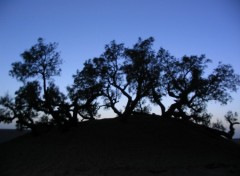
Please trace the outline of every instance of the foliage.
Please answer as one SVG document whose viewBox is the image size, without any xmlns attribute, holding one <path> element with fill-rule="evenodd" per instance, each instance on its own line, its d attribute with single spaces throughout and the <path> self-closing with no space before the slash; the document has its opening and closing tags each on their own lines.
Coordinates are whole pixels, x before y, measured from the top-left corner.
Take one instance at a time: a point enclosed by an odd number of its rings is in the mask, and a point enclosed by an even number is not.
<svg viewBox="0 0 240 176">
<path fill-rule="evenodd" d="M 102 95 L 102 88 L 103 84 L 101 80 L 97 79 L 95 79 L 97 75 L 97 73 L 95 69 L 94 70 L 90 61 L 89 61 L 84 64 L 84 67 L 82 71 L 78 71 L 78 69 L 76 75 L 73 75 L 74 81 L 73 85 L 67 87 L 69 97 L 72 102 L 71 108 L 73 112 L 73 118 L 75 118 L 76 119 L 78 115 L 82 117 L 84 119 L 94 119 L 96 115 L 97 117 L 97 112 L 99 108 L 99 104 L 96 101 L 98 97 Z"/>
<path fill-rule="evenodd" d="M 215 123 L 212 123 L 212 128 L 217 130 L 224 131 L 226 130 L 223 124 L 223 122 L 218 119 L 217 120 Z"/>
<path fill-rule="evenodd" d="M 98 57 L 85 61 L 82 70 L 77 70 L 73 77 L 73 84 L 67 87 L 68 94 L 64 95 L 53 81 L 53 76 L 60 76 L 62 60 L 60 57 L 60 53 L 56 51 L 57 47 L 57 43 L 52 43 L 46 44 L 42 38 L 38 38 L 38 43 L 22 53 L 23 62 L 14 62 L 9 73 L 10 75 L 23 83 L 12 99 L 8 94 L 0 98 L 0 122 L 10 123 L 16 118 L 18 126 L 34 129 L 37 123 L 51 123 L 60 127 L 77 124 L 79 117 L 83 119 L 95 119 L 98 115 L 98 110 L 103 107 L 107 109 L 111 108 L 120 118 L 125 119 L 135 113 L 150 113 L 151 108 L 150 103 L 160 106 L 161 112 L 161 116 L 167 118 L 177 118 L 208 126 L 210 126 L 211 114 L 207 112 L 207 103 L 210 101 L 215 101 L 225 105 L 232 100 L 231 92 L 236 92 L 240 84 L 240 76 L 234 72 L 232 66 L 220 63 L 212 72 L 207 72 L 207 66 L 212 61 L 203 55 L 197 56 L 184 56 L 178 59 L 161 47 L 157 52 L 153 49 L 154 38 L 151 37 L 144 40 L 140 39 L 131 47 L 125 47 L 123 43 L 118 44 L 114 41 L 105 46 L 104 52 Z M 230 124 L 228 133 L 224 131 L 222 123 L 218 121 L 211 126 L 215 129 L 222 130 L 221 134 L 225 135 L 231 138 L 234 133 L 234 125 L 238 124 L 235 114 L 229 111 L 225 117 L 226 121 Z M 167 108 L 163 101 L 164 97 L 170 97 L 175 101 Z"/>
<path fill-rule="evenodd" d="M 29 110 L 34 108 L 36 114 L 40 112 L 45 114 L 45 116 L 51 115 L 55 119 L 58 124 L 60 124 L 59 119 L 59 112 L 56 112 L 56 106 L 65 99 L 63 95 L 55 85 L 50 81 L 48 86 L 48 81 L 52 79 L 53 76 L 59 76 L 61 71 L 60 65 L 62 64 L 62 60 L 60 56 L 59 52 L 56 51 L 57 43 L 52 43 L 46 44 L 42 38 L 38 38 L 38 43 L 34 45 L 28 50 L 24 51 L 21 55 L 23 62 L 15 62 L 12 64 L 12 68 L 9 73 L 13 77 L 22 82 L 25 85 L 16 92 L 16 98 L 15 103 L 19 106 L 27 102 L 21 102 L 23 101 L 27 101 L 28 105 L 23 107 L 25 108 L 28 106 Z M 38 80 L 39 77 L 42 82 L 43 86 L 43 98 L 41 98 L 42 93 L 41 91 L 42 89 Z M 27 82 L 30 81 L 34 79 L 36 80 L 33 82 Z M 29 120 L 31 117 L 29 114 Z"/>
<path fill-rule="evenodd" d="M 29 82 L 25 85 L 19 88 L 19 89 L 15 94 L 15 99 L 11 98 L 9 95 L 5 95 L 5 96 L 0 98 L 0 103 L 1 107 L 0 110 L 1 114 L 0 117 L 0 121 L 2 121 L 8 123 L 13 122 L 11 121 L 16 120 L 17 126 L 17 127 L 21 129 L 25 128 L 29 128 L 33 130 L 35 133 L 35 123 L 34 118 L 40 118 L 41 116 L 40 110 L 41 104 L 41 100 L 39 99 L 40 91 L 40 87 L 37 81 L 34 82 Z"/>
<path fill-rule="evenodd" d="M 161 63 L 163 72 L 161 78 L 163 87 L 159 88 L 160 91 L 152 93 L 152 100 L 161 107 L 162 115 L 166 117 L 174 117 L 181 118 L 187 120 L 192 120 L 197 123 L 208 125 L 210 124 L 211 114 L 207 113 L 206 108 L 207 102 L 212 101 L 217 101 L 223 104 L 227 104 L 232 98 L 229 92 L 236 91 L 240 83 L 240 79 L 239 75 L 235 74 L 232 67 L 228 65 L 225 65 L 220 63 L 217 67 L 212 73 L 207 76 L 205 72 L 207 65 L 212 61 L 203 55 L 199 56 L 183 56 L 182 58 L 178 59 L 172 56 L 166 51 L 164 49 L 160 49 L 158 53 L 158 57 Z M 157 99 L 163 95 L 167 95 L 173 98 L 175 102 L 166 110 L 165 106 Z"/>
<path fill-rule="evenodd" d="M 103 98 L 104 102 L 103 106 L 106 108 L 111 108 L 117 115 L 121 117 L 125 117 L 131 114 L 137 106 L 140 101 L 145 97 L 149 95 L 150 91 L 156 84 L 158 80 L 159 72 L 160 67 L 157 62 L 157 59 L 152 48 L 152 45 L 154 40 L 153 38 L 149 38 L 145 40 L 140 39 L 132 48 L 127 48 L 122 44 L 117 44 L 114 40 L 108 45 L 105 46 L 105 52 L 99 58 L 95 58 L 84 63 L 84 67 L 81 73 L 91 73 L 91 81 L 89 84 L 92 82 L 96 83 L 101 90 L 101 97 Z M 127 100 L 123 112 L 118 106 L 119 101 L 123 97 Z M 74 83 L 82 77 L 79 75 L 74 77 Z"/>
<path fill-rule="evenodd" d="M 24 51 L 21 55 L 23 59 L 23 62 L 16 62 L 12 64 L 12 70 L 10 70 L 10 75 L 16 78 L 21 81 L 25 82 L 28 78 L 37 77 L 41 76 L 42 79 L 49 79 L 53 76 L 61 75 L 60 74 L 61 70 L 59 67 L 62 63 L 59 52 L 56 52 L 57 43 L 53 43 L 45 44 L 43 39 L 39 37 L 38 42 L 38 43 L 33 46 L 28 50 Z"/>
</svg>

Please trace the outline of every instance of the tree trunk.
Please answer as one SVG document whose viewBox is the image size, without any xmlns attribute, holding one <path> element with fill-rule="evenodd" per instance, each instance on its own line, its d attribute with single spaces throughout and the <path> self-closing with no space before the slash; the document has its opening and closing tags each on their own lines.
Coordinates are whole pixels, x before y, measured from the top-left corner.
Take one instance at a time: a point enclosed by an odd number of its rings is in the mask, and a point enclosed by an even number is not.
<svg viewBox="0 0 240 176">
<path fill-rule="evenodd" d="M 232 139 L 233 136 L 235 132 L 234 125 L 239 124 L 240 124 L 239 122 L 232 123 L 234 122 L 229 121 L 230 125 L 229 126 L 229 132 L 228 133 L 230 138 Z"/>
<path fill-rule="evenodd" d="M 47 93 L 47 88 L 46 81 L 46 77 L 43 73 L 42 77 L 43 79 L 43 86 L 44 96 L 45 102 L 48 102 Z"/>
<path fill-rule="evenodd" d="M 154 89 L 152 89 L 152 94 L 154 102 L 158 105 L 159 105 L 159 106 L 161 110 L 161 116 L 164 116 L 166 112 L 166 108 L 165 107 L 161 101 L 160 99 L 162 99 L 160 97 L 162 96 L 160 96 L 156 93 Z"/>
<path fill-rule="evenodd" d="M 164 118 L 169 118 L 173 116 L 174 115 L 174 111 L 178 108 L 179 104 L 179 102 L 175 102 L 177 103 L 172 104 L 169 108 L 163 115 Z"/>
</svg>

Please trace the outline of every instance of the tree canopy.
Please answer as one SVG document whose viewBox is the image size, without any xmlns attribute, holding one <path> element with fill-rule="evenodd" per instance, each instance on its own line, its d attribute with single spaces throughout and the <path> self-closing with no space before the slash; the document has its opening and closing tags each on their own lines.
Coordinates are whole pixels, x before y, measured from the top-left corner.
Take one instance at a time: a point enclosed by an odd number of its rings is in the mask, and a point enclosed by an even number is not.
<svg viewBox="0 0 240 176">
<path fill-rule="evenodd" d="M 207 103 L 210 101 L 215 101 L 225 105 L 232 100 L 231 92 L 236 92 L 240 84 L 240 76 L 235 73 L 231 65 L 219 63 L 217 67 L 211 71 L 207 70 L 208 65 L 212 62 L 205 55 L 195 56 L 184 56 L 180 58 L 173 57 L 167 50 L 161 48 L 157 51 L 153 50 L 154 38 L 151 37 L 144 40 L 140 38 L 132 47 L 127 47 L 122 43 L 119 44 L 114 41 L 110 42 L 100 56 L 85 61 L 82 70 L 77 70 L 73 77 L 73 84 L 67 87 L 68 94 L 64 95 L 53 81 L 53 76 L 60 76 L 62 60 L 60 57 L 60 53 L 56 51 L 57 47 L 57 43 L 45 43 L 43 39 L 39 38 L 36 44 L 21 54 L 23 61 L 13 63 L 9 74 L 13 77 L 22 82 L 23 86 L 16 91 L 15 98 L 11 98 L 8 94 L 0 98 L 0 121 L 9 123 L 16 119 L 18 124 L 22 127 L 34 129 L 37 123 L 42 123 L 63 126 L 76 125 L 80 119 L 94 119 L 99 115 L 98 110 L 102 108 L 108 109 L 111 108 L 116 115 L 121 119 L 126 120 L 133 114 L 139 112 L 149 113 L 151 104 L 158 105 L 160 108 L 159 115 L 164 118 L 176 118 L 204 125 L 210 127 L 211 114 L 207 110 Z M 234 115 L 229 112 L 226 116 L 226 120 L 230 125 L 229 136 L 232 137 L 234 133 L 233 125 L 238 124 L 237 120 Z M 163 100 L 166 97 L 170 97 L 175 101 L 167 108 Z M 216 123 L 215 128 L 222 127 Z"/>
</svg>

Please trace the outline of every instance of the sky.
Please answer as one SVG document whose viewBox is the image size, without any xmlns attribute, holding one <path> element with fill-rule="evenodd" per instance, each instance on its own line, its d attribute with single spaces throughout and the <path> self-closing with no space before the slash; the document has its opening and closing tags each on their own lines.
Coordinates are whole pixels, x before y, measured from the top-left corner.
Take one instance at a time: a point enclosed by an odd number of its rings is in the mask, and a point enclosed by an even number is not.
<svg viewBox="0 0 240 176">
<path fill-rule="evenodd" d="M 155 39 L 154 48 L 157 50 L 162 47 L 178 58 L 184 55 L 197 55 L 204 54 L 214 62 L 208 66 L 210 71 L 215 67 L 219 61 L 227 64 L 231 64 L 237 73 L 240 74 L 240 1 L 238 0 L 122 0 L 0 0 L 0 96 L 5 95 L 7 93 L 14 96 L 14 92 L 22 85 L 8 74 L 11 67 L 11 63 L 21 60 L 20 54 L 36 43 L 39 37 L 43 37 L 47 42 L 55 42 L 59 43 L 57 51 L 60 51 L 63 61 L 61 77 L 55 78 L 56 84 L 58 84 L 62 91 L 66 91 L 65 87 L 73 83 L 72 75 L 75 74 L 77 69 L 81 69 L 85 60 L 99 56 L 104 50 L 104 46 L 113 40 L 131 47 L 140 37 L 144 39 L 153 36 Z M 234 100 L 226 106 L 221 106 L 216 102 L 209 103 L 208 110 L 214 115 L 214 119 L 218 118 L 222 120 L 224 115 L 228 110 L 237 111 L 240 115 L 240 97 L 239 92 L 232 94 Z M 114 116 L 114 114 L 105 111 L 105 116 Z M 237 130 L 240 138 L 240 124 Z M 10 127 L 0 124 L 0 128 Z"/>
</svg>

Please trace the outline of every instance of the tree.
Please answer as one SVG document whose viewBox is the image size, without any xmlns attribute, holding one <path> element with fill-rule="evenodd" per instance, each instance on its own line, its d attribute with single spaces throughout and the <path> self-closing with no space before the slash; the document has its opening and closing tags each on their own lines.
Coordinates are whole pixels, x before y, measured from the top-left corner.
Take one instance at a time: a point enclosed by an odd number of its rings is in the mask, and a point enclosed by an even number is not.
<svg viewBox="0 0 240 176">
<path fill-rule="evenodd" d="M 29 82 L 25 85 L 19 88 L 19 90 L 15 92 L 15 99 L 13 99 L 8 95 L 5 96 L 0 98 L 0 121 L 2 121 L 6 123 L 10 123 L 14 120 L 16 120 L 17 127 L 20 129 L 29 128 L 31 129 L 33 133 L 36 133 L 36 124 L 34 120 L 34 118 L 39 118 L 41 117 L 41 113 L 39 113 L 41 106 L 40 94 L 41 88 L 36 80 L 33 82 Z"/>
<path fill-rule="evenodd" d="M 24 51 L 21 55 L 23 60 L 22 62 L 16 62 L 12 64 L 12 68 L 9 72 L 11 76 L 16 78 L 17 80 L 22 81 L 26 85 L 27 80 L 40 77 L 42 81 L 43 87 L 43 95 L 44 101 L 42 101 L 42 105 L 41 109 L 47 114 L 51 114 L 54 119 L 56 120 L 57 124 L 61 124 L 59 114 L 55 109 L 56 104 L 60 102 L 55 102 L 56 98 L 62 98 L 62 95 L 56 87 L 51 83 L 47 86 L 48 81 L 52 79 L 53 76 L 59 76 L 61 71 L 60 66 L 62 63 L 59 52 L 56 51 L 57 43 L 52 43 L 46 44 L 42 38 L 38 38 L 38 43 L 33 46 L 28 50 Z"/>
<path fill-rule="evenodd" d="M 143 100 L 139 101 L 135 109 L 134 108 L 134 113 L 137 114 L 150 114 L 151 108 L 149 104 L 147 106 L 146 103 L 146 99 L 141 99 Z"/>
<path fill-rule="evenodd" d="M 59 126 L 67 125 L 68 122 L 67 121 L 68 117 L 69 119 L 71 118 L 69 114 L 70 114 L 68 109 L 67 108 L 68 103 L 66 101 L 67 97 L 62 93 L 60 91 L 58 87 L 52 82 L 50 82 L 48 87 L 46 91 L 46 93 L 48 97 L 47 106 L 42 106 L 44 112 L 48 114 L 52 115 L 53 118 L 55 123 Z M 45 102 L 44 104 L 46 104 Z"/>
<path fill-rule="evenodd" d="M 160 105 L 163 117 L 174 117 L 181 118 L 187 120 L 192 120 L 198 123 L 202 123 L 209 126 L 211 115 L 206 112 L 206 108 L 207 102 L 212 101 L 217 101 L 223 104 L 227 104 L 232 98 L 229 92 L 236 91 L 240 83 L 240 79 L 239 75 L 235 74 L 233 68 L 229 65 L 219 63 L 216 69 L 212 70 L 214 71 L 206 77 L 204 75 L 208 64 L 212 60 L 206 59 L 204 55 L 198 56 L 184 56 L 180 59 L 177 59 L 169 54 L 168 52 L 161 48 L 158 53 L 158 57 L 161 63 L 163 71 L 160 80 L 162 80 L 163 87 L 158 88 L 163 91 L 158 92 L 154 91 L 152 94 L 152 98 L 156 104 Z M 166 110 L 165 106 L 162 103 L 158 98 L 163 95 L 167 95 L 173 98 L 175 102 Z"/>
<path fill-rule="evenodd" d="M 130 115 L 144 97 L 148 97 L 152 89 L 159 85 L 159 83 L 158 79 L 160 74 L 161 68 L 161 67 L 158 62 L 158 60 L 152 47 L 154 41 L 155 40 L 151 37 L 143 41 L 140 37 L 139 40 L 133 47 L 134 48 L 126 48 L 125 51 L 125 56 L 126 58 L 123 66 L 122 67 L 123 72 L 126 76 L 126 80 L 128 87 L 128 92 L 129 92 L 127 97 L 128 101 L 124 112 L 126 115 Z M 134 94 L 136 96 L 133 98 Z"/>
<path fill-rule="evenodd" d="M 220 63 L 210 74 L 206 74 L 206 69 L 211 60 L 206 58 L 204 55 L 198 56 L 184 56 L 178 59 L 162 48 L 156 53 L 153 48 L 154 39 L 151 37 L 144 40 L 140 39 L 131 47 L 125 47 L 124 44 L 118 44 L 114 41 L 105 46 L 105 50 L 101 56 L 86 61 L 82 70 L 78 70 L 73 77 L 74 80 L 72 85 L 67 87 L 68 97 L 64 95 L 54 83 L 52 79 L 55 76 L 59 76 L 61 72 L 60 66 L 62 63 L 59 52 L 56 51 L 57 43 L 52 43 L 46 44 L 42 38 L 38 38 L 38 43 L 33 46 L 21 54 L 23 61 L 13 63 L 9 74 L 24 84 L 15 94 L 14 100 L 7 95 L 0 98 L 0 121 L 8 123 L 15 119 L 21 126 L 33 129 L 37 121 L 35 117 L 43 115 L 44 122 L 47 122 L 46 117 L 52 116 L 54 125 L 62 126 L 72 124 L 77 124 L 79 117 L 90 120 L 95 119 L 98 115 L 98 111 L 101 107 L 110 108 L 120 117 L 125 119 L 135 113 L 150 113 L 150 106 L 145 103 L 149 102 L 159 105 L 162 117 L 169 118 L 173 117 L 209 126 L 211 117 L 211 114 L 207 112 L 207 102 L 212 101 L 219 102 L 224 105 L 232 100 L 231 92 L 236 92 L 240 84 L 240 76 L 234 72 L 232 66 Z M 225 118 L 230 124 L 230 129 L 229 133 L 222 131 L 221 134 L 231 138 L 234 133 L 234 125 L 238 124 L 233 113 L 228 113 Z M 167 109 L 163 103 L 163 97 L 171 97 L 174 101 Z M 215 127 L 223 129 L 219 122 Z M 103 99 L 100 104 L 99 98 Z M 39 85 L 42 81 L 42 87 Z"/>
<path fill-rule="evenodd" d="M 223 136 L 231 140 L 233 137 L 235 133 L 234 125 L 240 124 L 240 123 L 237 118 L 238 116 L 239 115 L 235 112 L 234 114 L 232 111 L 228 111 L 225 115 L 225 119 L 229 124 L 229 130 L 227 133 L 225 127 L 223 125 L 222 121 L 218 120 L 217 121 L 216 123 L 213 123 L 211 128 L 206 127 L 206 129 L 215 134 L 220 135 L 218 136 Z"/>
<path fill-rule="evenodd" d="M 217 130 L 224 131 L 226 130 L 223 124 L 223 122 L 218 119 L 217 120 L 215 123 L 212 123 L 212 128 Z"/>
<path fill-rule="evenodd" d="M 10 75 L 20 81 L 25 82 L 28 78 L 41 77 L 43 84 L 44 95 L 46 99 L 47 84 L 47 80 L 48 80 L 54 76 L 59 76 L 61 71 L 60 67 L 58 67 L 62 64 L 62 60 L 59 53 L 55 51 L 57 47 L 57 43 L 52 43 L 46 44 L 42 38 L 38 38 L 38 43 L 33 46 L 28 50 L 27 50 L 21 54 L 22 58 L 23 58 L 23 62 L 16 62 L 12 64 L 12 70 L 10 70 Z"/>
<path fill-rule="evenodd" d="M 235 132 L 234 125 L 240 124 L 237 120 L 238 114 L 235 112 L 234 114 L 232 111 L 228 111 L 226 115 L 224 116 L 226 121 L 229 123 L 229 133 L 228 131 L 229 138 L 233 139 L 232 138 Z"/>
<path fill-rule="evenodd" d="M 92 64 L 90 60 L 84 63 L 84 67 L 82 71 L 77 70 L 77 74 L 73 75 L 74 81 L 73 85 L 67 87 L 68 93 L 68 95 L 72 103 L 71 102 L 70 108 L 72 112 L 72 118 L 74 122 L 78 121 L 78 116 L 82 117 L 84 119 L 94 119 L 96 118 L 99 107 L 99 103 L 97 103 L 96 99 L 102 95 L 102 91 L 103 85 L 102 80 L 98 79 L 96 79 L 98 75 L 98 73 L 96 69 L 94 69 Z"/>
<path fill-rule="evenodd" d="M 16 110 L 15 106 L 14 101 L 7 93 L 6 95 L 0 98 L 0 122 L 9 123 L 11 123 L 17 116 Z"/>
<path fill-rule="evenodd" d="M 128 117 L 136 109 L 140 102 L 144 97 L 147 97 L 152 87 L 155 87 L 158 82 L 159 72 L 160 67 L 159 66 L 154 52 L 152 46 L 154 39 L 151 37 L 145 40 L 140 39 L 132 48 L 125 48 L 123 44 L 118 44 L 114 41 L 109 44 L 105 46 L 105 50 L 101 57 L 92 59 L 87 61 L 84 65 L 83 71 L 81 73 L 87 72 L 91 73 L 91 79 L 95 79 L 86 85 L 91 85 L 91 82 L 100 84 L 101 96 L 104 101 L 104 108 L 110 108 L 120 117 Z M 127 101 L 123 110 L 118 107 L 118 104 L 123 96 Z M 76 80 L 80 78 L 80 74 L 74 79 Z"/>
<path fill-rule="evenodd" d="M 122 67 L 124 60 L 124 45 L 122 44 L 118 44 L 114 41 L 113 40 L 110 44 L 105 46 L 105 52 L 98 58 L 94 58 L 91 63 L 93 68 L 97 71 L 97 73 L 95 79 L 103 80 L 102 81 L 103 85 L 102 90 L 102 96 L 104 101 L 104 105 L 106 109 L 111 108 L 119 117 L 122 116 L 122 110 L 117 107 L 122 95 L 126 97 L 130 97 L 126 90 L 129 84 L 125 82 L 125 79 Z"/>
</svg>

